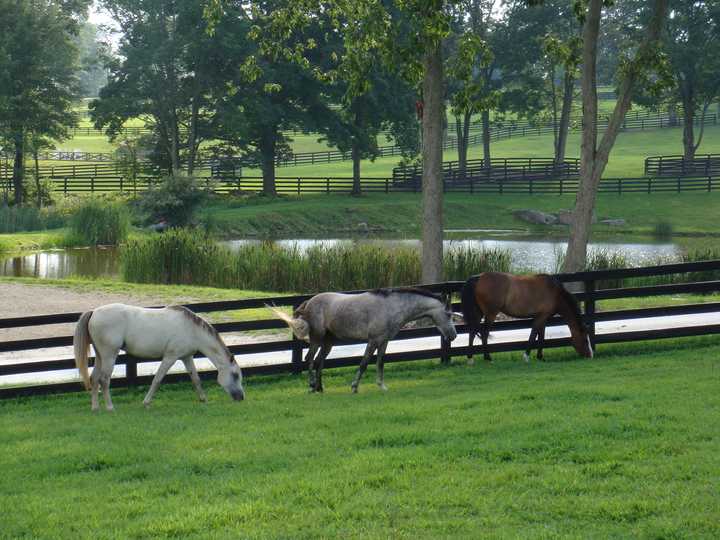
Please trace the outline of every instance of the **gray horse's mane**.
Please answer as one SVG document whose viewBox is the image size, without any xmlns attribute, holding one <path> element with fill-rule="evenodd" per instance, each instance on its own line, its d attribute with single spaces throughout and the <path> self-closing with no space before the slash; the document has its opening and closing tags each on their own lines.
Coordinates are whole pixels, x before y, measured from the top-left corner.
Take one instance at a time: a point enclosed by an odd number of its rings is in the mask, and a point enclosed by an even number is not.
<svg viewBox="0 0 720 540">
<path fill-rule="evenodd" d="M 372 294 L 386 297 L 394 293 L 401 294 L 415 294 L 431 298 L 441 302 L 443 301 L 441 296 L 424 289 L 417 287 L 399 287 L 395 288 L 382 288 L 369 291 Z"/>
<path fill-rule="evenodd" d="M 185 306 L 174 305 L 172 306 L 168 306 L 168 308 L 182 313 L 187 319 L 213 336 L 223 348 L 226 353 L 230 356 L 232 356 L 232 354 L 221 338 L 218 332 L 212 325 Z"/>
</svg>

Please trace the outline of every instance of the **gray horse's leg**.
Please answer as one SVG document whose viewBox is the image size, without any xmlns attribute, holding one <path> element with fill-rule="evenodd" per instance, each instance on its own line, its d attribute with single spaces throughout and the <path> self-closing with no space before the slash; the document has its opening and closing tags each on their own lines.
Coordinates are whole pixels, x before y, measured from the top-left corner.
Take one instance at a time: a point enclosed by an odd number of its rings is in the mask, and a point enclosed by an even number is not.
<svg viewBox="0 0 720 540">
<path fill-rule="evenodd" d="M 142 403 L 147 407 L 149 406 L 157 390 L 160 383 L 171 367 L 177 361 L 177 357 L 173 356 L 165 356 L 162 361 L 154 377 L 150 387 Z"/>
<path fill-rule="evenodd" d="M 323 345 L 315 361 L 316 371 L 316 377 L 315 390 L 318 392 L 323 392 L 322 377 L 322 372 L 325 360 L 328 355 L 333 347 L 332 343 L 327 342 L 323 344 Z"/>
<path fill-rule="evenodd" d="M 377 347 L 373 342 L 369 342 L 367 346 L 363 357 L 360 364 L 355 378 L 351 384 L 351 388 L 353 393 L 357 393 L 360 380 L 364 373 L 366 369 L 370 359 L 373 353 Z"/>
<path fill-rule="evenodd" d="M 308 367 L 308 381 L 310 392 L 314 392 L 316 385 L 316 374 L 314 368 L 315 362 L 314 358 L 319 347 L 319 345 L 315 343 L 311 343 L 305 358 L 305 362 L 307 363 Z"/>
<path fill-rule="evenodd" d="M 191 380 L 201 402 L 207 402 L 207 397 L 202 387 L 202 384 L 191 354 L 181 359 L 190 375 Z"/>
<path fill-rule="evenodd" d="M 377 384 L 382 390 L 387 391 L 388 389 L 384 383 L 384 357 L 388 342 L 386 341 L 378 348 L 377 355 Z"/>
</svg>

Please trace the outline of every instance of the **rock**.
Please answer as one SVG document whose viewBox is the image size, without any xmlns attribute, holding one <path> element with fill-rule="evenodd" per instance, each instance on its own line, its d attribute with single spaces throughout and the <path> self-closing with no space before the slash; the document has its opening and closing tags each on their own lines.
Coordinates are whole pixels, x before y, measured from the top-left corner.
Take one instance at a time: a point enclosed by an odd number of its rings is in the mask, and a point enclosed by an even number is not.
<svg viewBox="0 0 720 540">
<path fill-rule="evenodd" d="M 551 214 L 535 210 L 523 209 L 525 210 L 519 210 L 513 211 L 513 214 L 516 218 L 529 223 L 536 224 L 550 225 L 558 223 L 557 217 Z"/>
<path fill-rule="evenodd" d="M 626 225 L 626 221 L 625 219 L 621 219 L 617 218 L 619 219 L 605 219 L 600 221 L 600 225 L 601 224 L 612 226 L 622 226 Z"/>
<path fill-rule="evenodd" d="M 358 232 L 367 233 L 370 231 L 370 228 L 366 222 L 362 222 L 358 223 L 356 228 Z"/>
</svg>

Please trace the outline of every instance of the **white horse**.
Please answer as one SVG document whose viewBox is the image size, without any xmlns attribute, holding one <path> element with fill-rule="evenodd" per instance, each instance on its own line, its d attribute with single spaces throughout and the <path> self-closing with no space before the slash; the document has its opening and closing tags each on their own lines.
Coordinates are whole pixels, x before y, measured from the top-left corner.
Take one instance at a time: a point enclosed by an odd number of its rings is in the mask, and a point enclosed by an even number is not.
<svg viewBox="0 0 720 540">
<path fill-rule="evenodd" d="M 235 401 L 244 399 L 241 371 L 233 356 L 215 329 L 207 322 L 185 307 L 173 306 L 159 309 L 143 308 L 121 304 L 110 304 L 82 314 L 76 327 L 74 338 L 74 349 L 75 361 L 87 390 L 91 390 L 91 405 L 93 412 L 99 409 L 98 385 L 102 386 L 106 406 L 109 411 L 114 410 L 109 390 L 111 377 L 119 350 L 124 349 L 128 354 L 141 358 L 163 358 L 144 401 L 145 407 L 149 405 L 160 383 L 172 365 L 179 359 L 184 363 L 201 401 L 207 401 L 192 356 L 198 351 L 208 358 L 218 370 L 218 382 Z M 91 378 L 88 373 L 88 350 L 91 343 L 95 350 L 95 365 Z"/>
</svg>

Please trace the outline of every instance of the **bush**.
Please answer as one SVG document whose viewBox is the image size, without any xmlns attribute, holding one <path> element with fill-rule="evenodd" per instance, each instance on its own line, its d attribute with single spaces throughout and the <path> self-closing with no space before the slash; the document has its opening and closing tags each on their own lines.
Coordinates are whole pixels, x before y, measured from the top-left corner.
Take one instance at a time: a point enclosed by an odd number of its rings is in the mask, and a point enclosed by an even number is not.
<svg viewBox="0 0 720 540">
<path fill-rule="evenodd" d="M 673 225 L 669 222 L 662 221 L 655 224 L 653 232 L 653 236 L 657 239 L 668 239 L 672 237 L 673 233 Z"/>
<path fill-rule="evenodd" d="M 88 198 L 82 202 L 71 217 L 70 222 L 71 236 L 74 244 L 80 243 L 86 245 L 116 245 L 126 240 L 129 232 L 130 224 L 130 215 L 128 209 L 122 203 L 94 198 Z"/>
<path fill-rule="evenodd" d="M 172 227 L 180 227 L 192 224 L 196 210 L 204 203 L 208 196 L 208 191 L 199 185 L 195 178 L 180 175 L 174 176 L 170 175 L 165 177 L 159 182 L 140 195 L 139 205 L 141 210 L 146 214 L 147 218 L 153 222 L 164 220 Z"/>
<path fill-rule="evenodd" d="M 174 229 L 162 234 L 131 240 L 123 249 L 121 255 L 123 279 L 130 282 L 204 285 L 218 287 L 273 291 L 317 292 L 327 290 L 348 290 L 416 284 L 421 281 L 421 263 L 419 250 L 409 247 L 387 247 L 374 244 L 318 245 L 302 252 L 297 246 L 283 247 L 271 242 L 243 245 L 236 252 L 211 241 L 203 232 Z M 510 254 L 496 250 L 468 250 L 453 250 L 447 254 L 444 264 L 448 277 L 455 279 L 466 279 L 468 275 L 488 270 L 508 271 Z"/>
</svg>

